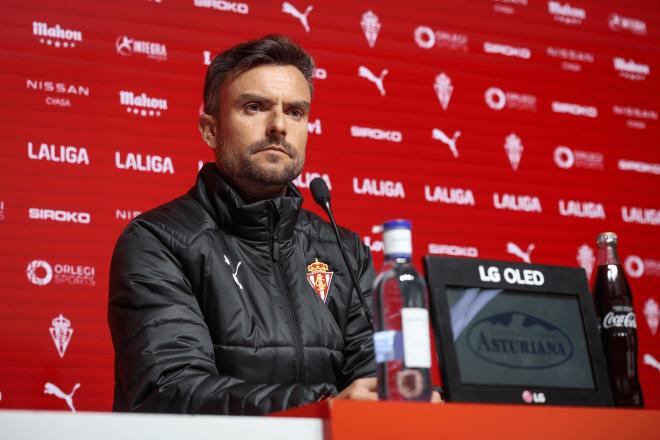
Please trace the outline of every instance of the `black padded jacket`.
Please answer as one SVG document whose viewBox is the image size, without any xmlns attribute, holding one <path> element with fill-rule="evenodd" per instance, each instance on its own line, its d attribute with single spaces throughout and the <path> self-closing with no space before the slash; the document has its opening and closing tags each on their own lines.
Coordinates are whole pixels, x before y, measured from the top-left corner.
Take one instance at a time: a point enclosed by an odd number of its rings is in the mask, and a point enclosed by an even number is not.
<svg viewBox="0 0 660 440">
<path fill-rule="evenodd" d="M 222 178 L 212 162 L 201 168 L 196 185 L 181 197 L 135 218 L 119 237 L 111 262 L 108 317 L 115 353 L 114 411 L 172 412 L 219 414 L 262 414 L 308 403 L 333 395 L 357 378 L 375 375 L 372 334 L 331 229 L 325 221 L 301 207 L 303 199 L 296 187 L 290 184 L 284 197 L 247 204 Z M 340 235 L 369 304 L 374 274 L 370 252 L 353 232 L 340 228 Z M 332 274 L 327 298 L 324 303 L 308 279 L 309 265 L 318 259 Z"/>
</svg>

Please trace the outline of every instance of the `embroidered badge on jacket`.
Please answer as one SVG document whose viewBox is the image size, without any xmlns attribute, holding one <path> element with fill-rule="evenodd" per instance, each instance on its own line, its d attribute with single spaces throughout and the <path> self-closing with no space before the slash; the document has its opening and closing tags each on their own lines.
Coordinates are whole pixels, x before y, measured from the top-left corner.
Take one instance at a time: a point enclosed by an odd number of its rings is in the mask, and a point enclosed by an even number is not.
<svg viewBox="0 0 660 440">
<path fill-rule="evenodd" d="M 307 266 L 308 272 L 306 275 L 309 282 L 312 287 L 321 300 L 325 303 L 327 298 L 334 272 L 328 271 L 329 267 L 328 264 L 321 262 L 316 257 L 315 261 Z"/>
</svg>

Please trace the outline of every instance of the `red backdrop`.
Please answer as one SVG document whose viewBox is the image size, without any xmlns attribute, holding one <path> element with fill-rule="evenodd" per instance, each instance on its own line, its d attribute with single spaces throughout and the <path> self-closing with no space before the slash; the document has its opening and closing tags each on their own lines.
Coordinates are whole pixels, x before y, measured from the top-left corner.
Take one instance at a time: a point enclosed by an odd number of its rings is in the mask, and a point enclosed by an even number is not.
<svg viewBox="0 0 660 440">
<path fill-rule="evenodd" d="M 509 0 L 314 1 L 308 2 L 196 0 L 4 1 L 1 9 L 0 169 L 0 265 L 4 282 L 0 296 L 0 408 L 68 409 L 54 388 L 73 395 L 77 410 L 109 410 L 112 398 L 113 354 L 106 322 L 108 263 L 117 236 L 133 216 L 181 194 L 192 185 L 200 164 L 213 158 L 196 131 L 203 77 L 209 59 L 220 50 L 247 39 L 274 32 L 291 35 L 311 51 L 318 66 L 306 167 L 297 183 L 307 197 L 306 207 L 315 210 L 306 188 L 313 175 L 323 175 L 331 185 L 337 220 L 361 234 L 380 265 L 383 245 L 371 228 L 392 217 L 411 218 L 417 264 L 428 253 L 585 267 L 591 273 L 596 233 L 611 229 L 620 235 L 620 253 L 634 294 L 640 344 L 639 371 L 648 408 L 660 408 L 660 346 L 657 335 L 660 276 L 659 130 L 660 2 L 653 0 L 565 1 Z"/>
</svg>

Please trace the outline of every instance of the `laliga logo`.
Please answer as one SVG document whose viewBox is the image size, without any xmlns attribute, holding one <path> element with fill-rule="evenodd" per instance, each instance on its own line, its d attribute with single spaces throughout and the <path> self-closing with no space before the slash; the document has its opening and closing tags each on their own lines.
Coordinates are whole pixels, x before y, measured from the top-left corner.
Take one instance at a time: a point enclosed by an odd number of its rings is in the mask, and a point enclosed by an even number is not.
<svg viewBox="0 0 660 440">
<path fill-rule="evenodd" d="M 48 284 L 52 281 L 53 277 L 53 270 L 50 264 L 43 260 L 34 260 L 29 263 L 26 270 L 26 274 L 29 281 L 34 284 L 38 286 L 43 286 Z"/>
</svg>

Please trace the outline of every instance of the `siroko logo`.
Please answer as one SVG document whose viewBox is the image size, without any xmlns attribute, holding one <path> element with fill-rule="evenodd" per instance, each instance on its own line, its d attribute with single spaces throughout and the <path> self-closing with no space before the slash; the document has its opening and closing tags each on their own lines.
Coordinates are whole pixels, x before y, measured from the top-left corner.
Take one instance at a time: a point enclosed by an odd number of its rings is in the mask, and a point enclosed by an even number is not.
<svg viewBox="0 0 660 440">
<path fill-rule="evenodd" d="M 135 115 L 139 115 L 143 117 L 157 117 L 161 116 L 161 111 L 166 111 L 168 107 L 167 99 L 149 97 L 145 92 L 138 95 L 131 91 L 125 91 L 123 90 L 119 92 L 120 104 L 126 107 L 126 111 Z"/>
<path fill-rule="evenodd" d="M 619 74 L 623 78 L 634 81 L 646 80 L 651 71 L 649 65 L 638 63 L 631 59 L 627 60 L 622 57 L 613 57 L 613 67 Z"/>
<path fill-rule="evenodd" d="M 449 104 L 454 90 L 453 84 L 451 79 L 448 75 L 442 72 L 436 76 L 433 86 L 439 101 L 443 110 L 447 110 Z"/>
<path fill-rule="evenodd" d="M 282 12 L 290 15 L 299 20 L 307 33 L 309 33 L 310 29 L 308 21 L 308 16 L 314 8 L 312 4 L 306 7 L 305 12 L 300 12 L 295 6 L 288 2 L 282 2 Z"/>
<path fill-rule="evenodd" d="M 403 183 L 397 181 L 383 180 L 379 180 L 372 178 L 365 178 L 361 179 L 357 177 L 353 177 L 353 190 L 355 194 L 362 195 L 368 195 L 380 197 L 405 199 L 406 197 Z"/>
<path fill-rule="evenodd" d="M 552 58 L 557 58 L 562 60 L 561 65 L 560 65 L 563 70 L 577 72 L 582 71 L 582 65 L 579 63 L 588 63 L 593 64 L 595 59 L 594 53 L 566 48 L 548 46 L 546 49 L 546 55 Z"/>
<path fill-rule="evenodd" d="M 521 194 L 502 193 L 494 192 L 493 195 L 493 205 L 496 209 L 530 213 L 542 213 L 542 208 L 540 200 L 537 196 L 533 196 Z"/>
<path fill-rule="evenodd" d="M 326 183 L 329 189 L 332 189 L 332 186 L 330 177 L 327 173 L 319 172 L 303 172 L 291 182 L 297 187 L 300 188 L 308 188 L 312 180 L 320 176 Z"/>
<path fill-rule="evenodd" d="M 402 142 L 403 137 L 401 131 L 391 130 L 385 130 L 377 128 L 364 127 L 356 126 L 351 126 L 350 130 L 352 137 L 363 138 L 367 138 L 375 140 L 380 140 L 399 143 Z"/>
<path fill-rule="evenodd" d="M 90 160 L 86 147 L 79 147 L 68 145 L 61 145 L 57 146 L 54 144 L 41 143 L 38 147 L 31 142 L 27 142 L 27 155 L 30 160 L 41 160 L 59 163 L 64 163 L 76 165 L 90 165 Z"/>
<path fill-rule="evenodd" d="M 548 13 L 552 15 L 554 20 L 560 23 L 568 25 L 580 25 L 586 18 L 586 11 L 581 8 L 572 6 L 568 3 L 563 4 L 557 1 L 548 1 L 547 5 L 548 7 Z"/>
<path fill-rule="evenodd" d="M 247 3 L 227 1 L 225 0 L 194 0 L 194 6 L 201 8 L 207 8 L 225 12 L 229 12 L 246 15 L 249 13 L 249 6 Z"/>
<path fill-rule="evenodd" d="M 621 206 L 621 216 L 623 221 L 627 223 L 632 223 L 656 226 L 660 225 L 660 210 L 649 208 L 635 207 Z"/>
<path fill-rule="evenodd" d="M 579 168 L 595 170 L 604 170 L 604 154 L 590 151 L 574 150 L 567 146 L 557 146 L 554 151 L 553 156 L 555 164 L 560 168 L 565 169 L 569 169 L 574 167 Z"/>
<path fill-rule="evenodd" d="M 91 223 L 91 215 L 86 212 L 80 212 L 60 210 L 37 208 L 28 208 L 28 217 L 33 220 L 38 220 L 60 222 L 66 223 L 89 224 Z"/>
<path fill-rule="evenodd" d="M 26 276 L 31 283 L 38 286 L 45 286 L 52 282 L 55 284 L 63 284 L 92 287 L 96 285 L 95 274 L 95 267 L 86 265 L 77 265 L 65 263 L 56 263 L 52 265 L 44 260 L 33 260 L 28 265 L 26 269 Z"/>
<path fill-rule="evenodd" d="M 435 30 L 427 26 L 418 26 L 414 32 L 414 41 L 420 48 L 429 49 L 436 47 L 441 49 L 456 50 L 467 52 L 468 50 L 468 37 L 466 34 L 451 32 L 443 30 Z"/>
<path fill-rule="evenodd" d="M 643 276 L 651 276 L 660 277 L 660 260 L 656 260 L 647 258 L 643 258 L 637 255 L 629 255 L 624 261 L 624 268 L 629 277 L 636 278 L 640 278 Z"/>
<path fill-rule="evenodd" d="M 608 25 L 610 30 L 618 32 L 624 30 L 636 35 L 643 36 L 647 36 L 647 28 L 646 23 L 642 20 L 634 18 L 626 17 L 620 15 L 616 13 L 612 13 L 608 18 Z"/>
<path fill-rule="evenodd" d="M 50 95 L 45 97 L 44 101 L 47 105 L 51 105 L 63 107 L 72 107 L 70 96 L 79 96 L 90 97 L 90 90 L 89 86 L 86 86 L 63 82 L 32 79 L 28 78 L 26 81 L 26 89 L 46 93 Z"/>
<path fill-rule="evenodd" d="M 646 129 L 647 127 L 645 120 L 649 120 L 658 121 L 658 115 L 657 111 L 649 109 L 645 109 L 637 107 L 617 105 L 616 104 L 612 106 L 612 111 L 614 115 L 620 116 L 628 118 L 626 121 L 626 125 L 631 128 L 640 129 Z"/>
<path fill-rule="evenodd" d="M 489 87 L 484 94 L 484 99 L 488 107 L 494 110 L 500 110 L 505 109 L 527 111 L 535 112 L 537 109 L 537 98 L 533 95 L 510 91 L 505 91 L 497 87 Z"/>
<path fill-rule="evenodd" d="M 165 156 L 146 154 L 128 152 L 124 154 L 120 151 L 115 151 L 115 167 L 119 169 L 166 174 L 166 173 L 173 174 L 175 173 L 173 162 L 171 157 Z"/>
<path fill-rule="evenodd" d="M 485 53 L 503 55 L 503 56 L 512 57 L 528 60 L 531 59 L 532 53 L 530 49 L 525 47 L 520 47 L 486 41 L 483 44 L 483 49 Z"/>
<path fill-rule="evenodd" d="M 428 248 L 428 253 L 435 255 L 442 255 L 459 256 L 477 258 L 479 255 L 478 248 L 471 246 L 462 246 L 447 244 L 443 244 L 429 243 Z"/>
<path fill-rule="evenodd" d="M 520 138 L 514 133 L 510 133 L 505 139 L 504 148 L 512 168 L 514 171 L 518 169 L 521 159 L 524 147 Z"/>
<path fill-rule="evenodd" d="M 363 14 L 360 24 L 368 44 L 372 49 L 375 45 L 381 28 L 381 24 L 378 16 L 377 16 L 373 11 L 369 10 Z"/>
<path fill-rule="evenodd" d="M 122 35 L 117 38 L 115 44 L 117 53 L 123 56 L 130 56 L 134 54 L 138 54 L 146 56 L 148 58 L 160 61 L 167 61 L 167 49 L 165 45 L 161 43 L 143 40 L 139 40 L 128 36 L 129 35 Z"/>
<path fill-rule="evenodd" d="M 375 84 L 379 91 L 382 97 L 386 95 L 386 91 L 384 87 L 383 81 L 385 77 L 388 73 L 388 69 L 383 69 L 378 77 L 368 68 L 364 66 L 359 66 L 358 72 L 358 76 L 366 79 L 371 82 Z"/>
<path fill-rule="evenodd" d="M 578 247 L 576 257 L 578 263 L 585 271 L 589 280 L 590 280 L 596 260 L 595 255 L 593 250 L 588 244 L 583 244 Z"/>
<path fill-rule="evenodd" d="M 588 106 L 572 103 L 557 101 L 552 101 L 551 106 L 552 112 L 562 114 L 566 114 L 576 116 L 594 118 L 598 118 L 598 111 L 596 107 L 592 106 Z"/>
<path fill-rule="evenodd" d="M 63 28 L 58 23 L 51 27 L 45 22 L 32 21 L 32 29 L 33 35 L 39 37 L 39 43 L 56 48 L 74 48 L 79 43 L 83 41 L 83 35 L 81 31 Z"/>
<path fill-rule="evenodd" d="M 558 206 L 560 215 L 568 217 L 572 217 L 605 220 L 606 216 L 605 210 L 603 204 L 594 202 L 586 201 L 568 200 L 560 199 L 558 202 Z"/>
<path fill-rule="evenodd" d="M 471 189 L 449 187 L 443 186 L 436 186 L 424 185 L 424 194 L 426 202 L 465 206 L 475 206 L 475 199 Z"/>
<path fill-rule="evenodd" d="M 641 173 L 647 173 L 651 174 L 660 175 L 660 163 L 653 163 L 631 160 L 624 159 L 620 159 L 617 163 L 619 170 L 626 171 L 631 171 Z"/>
</svg>

